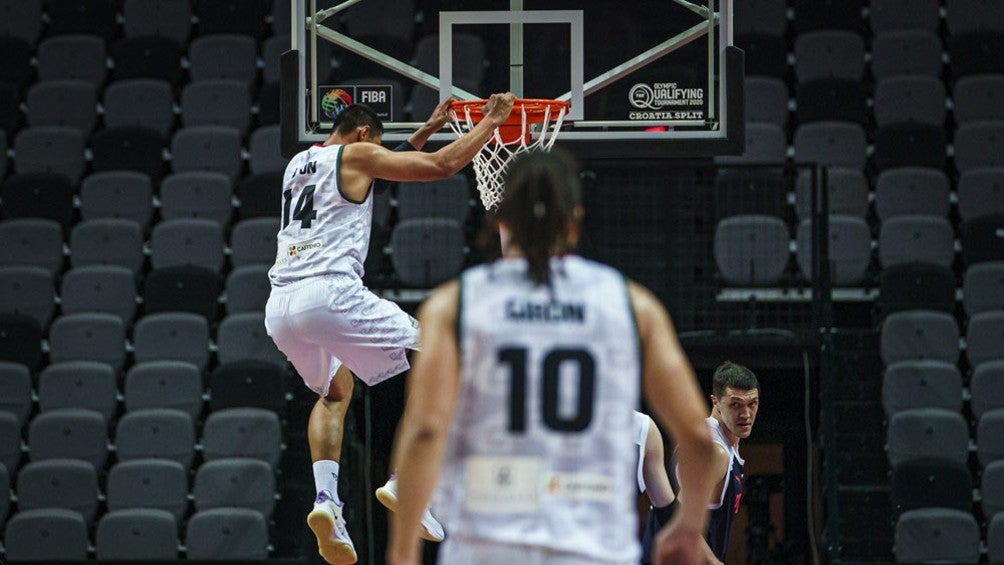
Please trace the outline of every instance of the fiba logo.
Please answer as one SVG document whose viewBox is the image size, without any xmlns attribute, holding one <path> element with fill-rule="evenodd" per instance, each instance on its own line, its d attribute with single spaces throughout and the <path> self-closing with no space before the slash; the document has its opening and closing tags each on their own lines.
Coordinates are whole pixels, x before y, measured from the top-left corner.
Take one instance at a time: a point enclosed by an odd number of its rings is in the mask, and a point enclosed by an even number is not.
<svg viewBox="0 0 1004 565">
<path fill-rule="evenodd" d="M 333 89 L 325 93 L 321 100 L 320 104 L 323 115 L 327 118 L 333 120 L 347 107 L 352 104 L 351 96 L 345 91 L 341 89 Z"/>
</svg>

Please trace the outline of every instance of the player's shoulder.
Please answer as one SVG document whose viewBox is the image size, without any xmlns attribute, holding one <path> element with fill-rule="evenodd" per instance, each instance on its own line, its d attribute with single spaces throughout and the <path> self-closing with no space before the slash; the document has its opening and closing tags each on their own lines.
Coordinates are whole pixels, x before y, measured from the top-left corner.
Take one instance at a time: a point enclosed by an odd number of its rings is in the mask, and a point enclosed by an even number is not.
<svg viewBox="0 0 1004 565">
<path fill-rule="evenodd" d="M 619 283 L 623 283 L 627 281 L 625 275 L 616 268 L 604 263 L 590 259 L 585 258 L 579 255 L 567 255 L 560 258 L 564 268 L 570 273 L 581 276 L 585 275 L 595 280 L 604 280 Z"/>
</svg>

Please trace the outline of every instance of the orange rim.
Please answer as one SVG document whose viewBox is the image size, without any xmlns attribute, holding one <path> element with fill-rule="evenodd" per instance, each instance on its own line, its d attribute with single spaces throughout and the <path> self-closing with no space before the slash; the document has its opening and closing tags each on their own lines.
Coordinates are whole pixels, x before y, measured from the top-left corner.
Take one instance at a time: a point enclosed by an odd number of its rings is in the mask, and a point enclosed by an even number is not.
<svg viewBox="0 0 1004 565">
<path fill-rule="evenodd" d="M 567 101 L 544 99 L 520 99 L 514 100 L 512 111 L 503 124 L 509 126 L 521 126 L 523 122 L 521 108 L 525 110 L 527 123 L 543 123 L 546 110 L 550 107 L 552 119 L 563 109 L 567 111 L 570 105 Z M 483 107 L 489 101 L 485 99 L 476 99 L 474 100 L 456 100 L 451 103 L 451 109 L 460 117 L 465 117 L 468 109 L 473 122 L 478 123 L 484 118 Z"/>
</svg>

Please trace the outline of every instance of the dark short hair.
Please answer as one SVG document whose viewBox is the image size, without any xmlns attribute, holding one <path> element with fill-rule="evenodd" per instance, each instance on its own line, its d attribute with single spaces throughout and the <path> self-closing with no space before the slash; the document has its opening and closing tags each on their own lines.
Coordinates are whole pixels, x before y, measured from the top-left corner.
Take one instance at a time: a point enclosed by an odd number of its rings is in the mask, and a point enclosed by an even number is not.
<svg viewBox="0 0 1004 565">
<path fill-rule="evenodd" d="M 374 111 L 366 105 L 358 104 L 354 104 L 347 107 L 336 117 L 331 130 L 341 135 L 346 135 L 359 127 L 366 126 L 370 126 L 373 135 L 381 135 L 383 132 L 383 125 L 382 121 Z"/>
<path fill-rule="evenodd" d="M 713 392 L 716 397 L 724 396 L 726 388 L 730 387 L 739 390 L 746 390 L 759 389 L 759 384 L 756 376 L 751 370 L 744 366 L 728 361 L 726 361 L 717 367 L 714 373 L 713 380 Z"/>
</svg>

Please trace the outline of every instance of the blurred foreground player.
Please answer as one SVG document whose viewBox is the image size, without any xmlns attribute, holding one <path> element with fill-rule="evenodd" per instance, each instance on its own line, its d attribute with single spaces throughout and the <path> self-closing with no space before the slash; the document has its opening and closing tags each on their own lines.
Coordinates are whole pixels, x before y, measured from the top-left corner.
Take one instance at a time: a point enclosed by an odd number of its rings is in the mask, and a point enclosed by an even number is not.
<svg viewBox="0 0 1004 565">
<path fill-rule="evenodd" d="M 732 522 L 740 507 L 742 497 L 744 462 L 738 451 L 739 440 L 750 436 L 759 406 L 759 383 L 754 373 L 744 366 L 728 361 L 718 366 L 713 376 L 712 413 L 706 420 L 715 444 L 714 473 L 717 483 L 709 503 L 709 523 L 706 537 L 708 546 L 717 558 L 724 562 L 728 549 Z M 672 513 L 650 512 L 643 541 L 643 563 L 647 563 L 652 539 Z M 688 497 L 686 489 L 681 486 L 681 497 Z"/>
<path fill-rule="evenodd" d="M 418 348 L 418 324 L 396 304 L 378 297 L 363 285 L 363 264 L 368 251 L 373 205 L 371 190 L 374 179 L 393 181 L 428 181 L 450 177 L 468 164 L 511 110 L 513 95 L 494 95 L 486 108 L 486 120 L 466 135 L 432 154 L 417 151 L 447 120 L 448 101 L 438 106 L 428 123 L 410 138 L 411 151 L 390 151 L 380 145 L 383 132 L 382 121 L 366 106 L 348 106 L 336 119 L 329 139 L 296 155 L 287 166 L 283 179 L 282 221 L 276 262 L 269 272 L 272 288 L 266 307 L 266 330 L 308 385 L 320 397 L 310 416 L 308 431 L 317 497 L 307 520 L 318 541 L 319 553 L 331 564 L 356 563 L 356 552 L 345 528 L 337 487 L 344 419 L 354 388 L 353 374 L 372 386 L 409 369 L 407 350 Z M 425 537 L 439 541 L 443 536 L 442 528 L 427 511 L 423 521 Z"/>
<path fill-rule="evenodd" d="M 636 538 L 634 412 L 641 392 L 676 437 L 682 456 L 681 481 L 694 496 L 683 501 L 674 521 L 660 536 L 660 563 L 705 563 L 700 546 L 707 517 L 704 503 L 715 481 L 710 472 L 714 449 L 703 415 L 699 390 L 665 310 L 654 296 L 613 269 L 570 254 L 577 243 L 582 212 L 579 183 L 572 168 L 556 154 L 534 153 L 517 159 L 510 168 L 497 218 L 506 246 L 503 259 L 468 270 L 459 279 L 434 290 L 420 312 L 422 348 L 410 377 L 407 403 L 395 447 L 394 462 L 408 467 L 399 480 L 401 495 L 392 523 L 388 560 L 395 565 L 420 563 L 420 519 L 438 480 L 437 511 L 450 533 L 439 553 L 440 564 L 635 565 L 641 552 Z"/>
</svg>

